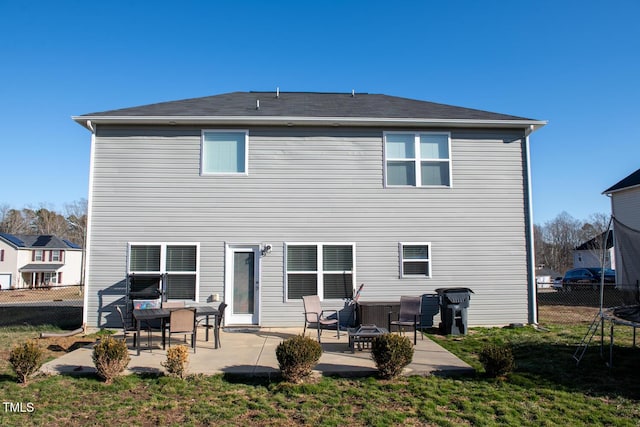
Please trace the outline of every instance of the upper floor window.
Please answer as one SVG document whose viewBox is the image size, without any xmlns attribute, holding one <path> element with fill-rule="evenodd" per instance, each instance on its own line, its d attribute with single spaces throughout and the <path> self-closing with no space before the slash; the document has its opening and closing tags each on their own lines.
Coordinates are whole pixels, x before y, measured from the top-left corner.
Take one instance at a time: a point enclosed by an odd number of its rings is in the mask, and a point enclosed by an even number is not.
<svg viewBox="0 0 640 427">
<path fill-rule="evenodd" d="M 311 244 L 288 244 L 286 255 L 286 273 L 287 289 L 286 294 L 288 300 L 297 299 L 307 295 L 319 295 L 321 299 L 341 299 L 353 297 L 354 281 L 354 244 Z"/>
<path fill-rule="evenodd" d="M 42 250 L 35 250 L 34 253 L 34 258 L 32 258 L 36 261 L 43 261 L 44 259 L 44 251 Z"/>
<path fill-rule="evenodd" d="M 51 261 L 58 262 L 60 262 L 62 259 L 60 250 L 52 250 L 51 253 Z"/>
<path fill-rule="evenodd" d="M 421 133 L 407 132 L 390 132 L 384 134 L 385 154 L 385 186 L 438 186 L 451 187 L 451 168 L 450 133 L 425 132 Z"/>
<path fill-rule="evenodd" d="M 218 131 L 206 130 L 202 132 L 201 157 L 201 174 L 205 175 L 210 174 L 246 174 L 248 169 L 248 131 L 236 131 L 232 130 L 224 131 Z"/>
</svg>

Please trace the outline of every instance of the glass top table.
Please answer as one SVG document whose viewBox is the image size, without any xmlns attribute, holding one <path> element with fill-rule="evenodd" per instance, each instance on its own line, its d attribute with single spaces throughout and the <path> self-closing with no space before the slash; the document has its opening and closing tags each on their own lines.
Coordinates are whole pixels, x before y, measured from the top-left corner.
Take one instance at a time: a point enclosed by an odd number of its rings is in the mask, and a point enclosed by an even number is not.
<svg viewBox="0 0 640 427">
<path fill-rule="evenodd" d="M 140 353 L 140 343 L 141 323 L 145 321 L 160 319 L 163 338 L 163 346 L 165 341 L 164 336 L 165 332 L 164 327 L 165 322 L 169 319 L 171 311 L 177 309 L 160 308 L 158 309 L 133 309 L 133 316 L 136 322 L 137 336 L 137 344 L 136 349 L 138 356 Z M 183 308 L 188 308 L 195 309 L 196 313 L 196 317 L 205 317 L 205 321 L 206 341 L 209 341 L 209 331 L 211 325 L 214 330 L 214 348 L 219 349 L 219 332 L 217 326 L 219 322 L 217 318 L 219 315 L 219 310 L 211 306 L 193 304 Z M 212 315 L 214 322 L 212 326 L 209 320 Z"/>
</svg>

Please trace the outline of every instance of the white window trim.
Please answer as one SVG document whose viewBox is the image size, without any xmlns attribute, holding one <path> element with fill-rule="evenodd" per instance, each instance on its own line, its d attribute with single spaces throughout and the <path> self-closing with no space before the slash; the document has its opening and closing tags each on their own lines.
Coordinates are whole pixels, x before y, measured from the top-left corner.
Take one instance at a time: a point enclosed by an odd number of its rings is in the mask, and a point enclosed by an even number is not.
<svg viewBox="0 0 640 427">
<path fill-rule="evenodd" d="M 383 134 L 383 175 L 385 188 L 412 188 L 416 187 L 429 188 L 453 188 L 452 161 L 451 132 L 423 131 L 385 131 Z M 448 159 L 422 159 L 420 153 L 420 135 L 447 135 L 448 141 Z M 387 183 L 387 161 L 413 161 L 414 165 L 416 185 L 393 185 Z M 414 135 L 414 158 L 387 158 L 386 142 L 388 134 L 397 134 Z M 449 171 L 449 185 L 422 185 L 421 166 L 421 161 L 434 162 L 447 162 Z"/>
<path fill-rule="evenodd" d="M 60 250 L 52 250 L 52 262 L 61 262 L 62 259 Z"/>
<path fill-rule="evenodd" d="M 432 278 L 432 246 L 431 242 L 400 242 L 398 245 L 399 252 L 400 270 L 400 278 L 405 279 L 417 279 Z M 414 260 L 404 260 L 403 249 L 404 246 L 428 246 L 428 256 L 426 259 Z M 405 276 L 404 269 L 404 261 L 409 262 L 428 262 L 428 275 L 406 274 Z"/>
<path fill-rule="evenodd" d="M 45 254 L 44 250 L 34 250 L 35 254 L 34 255 L 34 261 L 39 262 L 44 262 L 45 260 Z"/>
<path fill-rule="evenodd" d="M 129 242 L 127 245 L 126 270 L 128 275 L 133 273 L 141 275 L 159 274 L 163 275 L 169 273 L 166 269 L 166 256 L 167 246 L 196 246 L 196 271 L 194 272 L 170 272 L 171 275 L 192 275 L 195 273 L 195 296 L 194 300 L 186 300 L 188 301 L 199 302 L 199 289 L 200 267 L 200 242 Z M 132 272 L 130 268 L 130 255 L 132 246 L 160 246 L 160 271 L 138 271 Z"/>
<path fill-rule="evenodd" d="M 58 272 L 56 271 L 52 272 L 44 272 L 43 277 L 43 281 L 46 283 L 50 283 L 57 284 Z"/>
<path fill-rule="evenodd" d="M 317 290 L 321 301 L 325 300 L 324 295 L 324 285 L 323 281 L 325 273 L 333 274 L 340 273 L 344 274 L 350 272 L 352 279 L 353 294 L 355 295 L 356 271 L 356 246 L 355 242 L 284 242 L 284 264 L 283 268 L 284 274 L 284 302 L 300 301 L 297 299 L 288 299 L 288 276 L 289 272 L 287 268 L 288 246 L 316 246 L 317 250 L 317 269 L 314 271 L 294 271 L 293 274 L 317 274 Z M 352 246 L 352 268 L 350 271 L 346 270 L 342 271 L 323 271 L 323 246 Z M 333 301 L 338 299 L 329 299 Z"/>
<path fill-rule="evenodd" d="M 201 131 L 200 152 L 200 176 L 248 176 L 249 172 L 249 130 L 243 129 L 204 129 Z M 245 133 L 245 157 L 244 172 L 204 172 L 204 138 L 206 133 Z"/>
</svg>

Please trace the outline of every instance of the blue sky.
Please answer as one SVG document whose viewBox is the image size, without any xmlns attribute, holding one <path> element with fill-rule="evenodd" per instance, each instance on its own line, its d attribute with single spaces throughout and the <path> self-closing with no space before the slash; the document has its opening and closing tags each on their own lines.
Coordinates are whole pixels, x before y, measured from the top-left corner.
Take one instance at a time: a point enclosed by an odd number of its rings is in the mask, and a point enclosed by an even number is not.
<svg viewBox="0 0 640 427">
<path fill-rule="evenodd" d="M 173 2 L 93 1 L 42 1 L 0 0 L 0 197 L 0 203 L 16 208 L 46 206 L 62 210 L 65 204 L 87 197 L 90 133 L 71 120 L 72 115 L 235 91 L 259 90 L 357 92 L 381 93 L 468 107 L 550 121 L 547 126 L 530 137 L 535 223 L 543 224 L 564 211 L 581 220 L 595 212 L 609 213 L 609 199 L 600 193 L 640 167 L 640 139 L 634 130 L 640 121 L 640 2 L 633 0 L 605 1 L 322 1 L 177 1 Z"/>
</svg>

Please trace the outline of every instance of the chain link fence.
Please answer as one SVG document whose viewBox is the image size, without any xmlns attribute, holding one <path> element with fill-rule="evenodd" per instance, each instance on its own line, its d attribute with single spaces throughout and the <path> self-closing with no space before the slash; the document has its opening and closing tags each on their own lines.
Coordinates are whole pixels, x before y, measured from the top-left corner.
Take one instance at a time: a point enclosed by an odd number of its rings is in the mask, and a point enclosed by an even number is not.
<svg viewBox="0 0 640 427">
<path fill-rule="evenodd" d="M 72 329 L 79 328 L 82 324 L 83 298 L 84 286 L 65 286 L 31 289 L 20 289 L 0 290 L 0 326 L 14 326 L 25 325 L 29 326 L 46 325 L 56 326 L 65 329 Z"/>
<path fill-rule="evenodd" d="M 550 287 L 538 288 L 537 298 L 538 306 L 538 322 L 541 326 L 555 324 L 588 324 L 592 322 L 600 309 L 600 285 L 585 285 L 574 287 L 569 290 Z M 602 303 L 603 309 L 625 305 L 636 304 L 634 292 L 624 291 L 613 285 L 606 284 L 603 292 Z"/>
<path fill-rule="evenodd" d="M 74 329 L 80 327 L 82 323 L 83 297 L 84 287 L 80 286 L 49 287 L 48 288 L 0 290 L 0 326 L 36 325 L 51 325 L 66 329 Z M 574 288 L 569 291 L 554 288 L 550 286 L 538 288 L 537 300 L 538 306 L 538 322 L 541 326 L 556 324 L 589 324 L 600 311 L 600 292 L 599 285 Z M 607 308 L 639 303 L 633 292 L 623 291 L 613 286 L 606 285 L 603 294 L 603 308 Z"/>
</svg>

